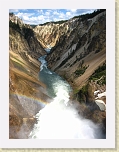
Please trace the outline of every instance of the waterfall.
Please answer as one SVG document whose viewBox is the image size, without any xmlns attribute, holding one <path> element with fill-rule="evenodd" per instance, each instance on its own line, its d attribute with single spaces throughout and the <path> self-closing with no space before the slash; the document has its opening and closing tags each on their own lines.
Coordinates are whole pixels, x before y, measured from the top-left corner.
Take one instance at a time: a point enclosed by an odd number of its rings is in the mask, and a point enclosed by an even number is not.
<svg viewBox="0 0 119 152">
<path fill-rule="evenodd" d="M 48 104 L 34 116 L 37 120 L 37 122 L 34 126 L 34 127 L 29 136 L 29 138 L 36 139 L 93 139 L 102 138 L 102 135 L 100 130 L 99 127 L 90 120 L 85 119 L 81 117 L 78 113 L 78 112 L 70 103 L 69 95 L 72 90 L 72 89 L 68 83 L 62 78 L 54 72 L 53 72 L 47 68 L 47 63 L 45 60 L 45 56 L 39 58 L 42 64 L 41 67 L 39 74 L 39 80 L 46 84 L 48 96 L 52 97 L 52 102 Z"/>
</svg>

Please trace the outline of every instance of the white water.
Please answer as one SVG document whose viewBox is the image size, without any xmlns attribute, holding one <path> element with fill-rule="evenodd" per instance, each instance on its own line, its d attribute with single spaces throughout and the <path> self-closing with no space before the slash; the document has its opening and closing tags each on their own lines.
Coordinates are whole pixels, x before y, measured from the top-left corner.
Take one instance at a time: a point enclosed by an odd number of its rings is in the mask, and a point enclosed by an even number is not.
<svg viewBox="0 0 119 152">
<path fill-rule="evenodd" d="M 41 71 L 40 69 L 39 77 L 41 81 L 46 84 L 49 95 L 53 97 L 53 98 L 52 102 L 47 105 L 41 110 L 39 112 L 35 117 L 37 118 L 37 124 L 35 124 L 33 129 L 29 136 L 29 138 L 38 139 L 89 139 L 102 138 L 102 136 L 99 127 L 92 122 L 91 120 L 87 120 L 80 117 L 76 109 L 71 106 L 69 98 L 69 95 L 71 91 L 69 84 L 60 77 L 53 72 L 48 69 L 47 70 L 47 65 L 46 61 L 41 61 L 45 59 L 42 56 L 39 60 L 42 62 Z"/>
</svg>

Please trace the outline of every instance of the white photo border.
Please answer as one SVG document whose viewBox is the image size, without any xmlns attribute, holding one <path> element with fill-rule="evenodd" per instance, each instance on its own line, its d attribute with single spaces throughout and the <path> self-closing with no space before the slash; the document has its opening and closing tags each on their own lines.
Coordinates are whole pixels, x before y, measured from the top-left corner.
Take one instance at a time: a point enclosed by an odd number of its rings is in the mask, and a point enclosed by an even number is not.
<svg viewBox="0 0 119 152">
<path fill-rule="evenodd" d="M 57 0 L 44 0 L 40 1 L 36 0 L 27 0 L 29 1 L 21 0 L 15 0 L 17 1 L 11 0 L 1 0 L 0 3 L 0 21 L 1 19 L 0 28 L 0 68 L 2 72 L 0 72 L 0 99 L 1 103 L 0 108 L 0 123 L 1 121 L 0 130 L 0 148 L 115 148 L 115 92 L 115 1 L 113 0 Z M 9 9 L 69 9 L 67 8 L 74 9 L 74 8 L 81 9 L 106 9 L 106 87 L 107 99 L 106 109 L 107 107 L 106 116 L 106 139 L 84 139 L 86 140 L 78 139 L 71 139 L 63 140 L 65 139 L 60 140 L 58 139 L 54 140 L 50 139 L 51 140 L 29 139 L 9 139 L 9 83 Z"/>
</svg>

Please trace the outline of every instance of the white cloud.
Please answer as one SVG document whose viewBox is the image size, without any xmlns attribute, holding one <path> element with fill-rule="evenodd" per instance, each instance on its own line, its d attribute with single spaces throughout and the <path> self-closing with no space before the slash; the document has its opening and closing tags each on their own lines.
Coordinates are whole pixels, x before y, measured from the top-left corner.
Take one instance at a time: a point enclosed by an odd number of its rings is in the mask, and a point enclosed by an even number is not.
<svg viewBox="0 0 119 152">
<path fill-rule="evenodd" d="M 22 19 L 24 23 L 29 24 L 44 24 L 42 23 L 53 21 L 66 20 L 78 15 L 85 13 L 90 13 L 94 11 L 95 10 L 85 9 L 64 9 L 66 10 L 62 9 L 39 9 L 31 10 L 33 9 L 25 10 L 21 9 L 19 10 L 15 9 L 17 10 L 14 9 L 13 11 L 15 12 L 15 15 Z M 11 8 L 10 12 L 12 12 L 12 10 Z"/>
<path fill-rule="evenodd" d="M 22 19 L 24 20 L 28 20 L 31 19 L 27 16 L 22 16 Z"/>
<path fill-rule="evenodd" d="M 24 23 L 29 24 L 29 22 L 32 22 L 30 21 L 35 22 L 36 21 L 36 17 L 33 17 L 34 13 L 26 13 L 20 12 L 15 15 L 22 19 Z"/>
<path fill-rule="evenodd" d="M 66 12 L 67 17 L 68 16 L 71 16 L 71 12 Z"/>
<path fill-rule="evenodd" d="M 38 13 L 43 14 L 43 10 L 37 10 Z"/>
<path fill-rule="evenodd" d="M 50 15 L 50 12 L 49 11 L 45 13 L 46 16 Z"/>
<path fill-rule="evenodd" d="M 25 13 L 20 13 L 20 12 L 15 15 L 19 17 L 19 18 L 23 17 L 23 14 Z"/>
<path fill-rule="evenodd" d="M 77 10 L 78 9 L 71 9 L 71 12 L 75 13 Z"/>
<path fill-rule="evenodd" d="M 65 17 L 66 17 L 64 13 L 60 12 L 59 15 L 59 19 L 65 19 Z"/>
<path fill-rule="evenodd" d="M 41 15 L 42 16 L 39 16 L 36 18 L 40 21 L 45 21 L 45 16 Z"/>
<path fill-rule="evenodd" d="M 20 12 L 16 14 L 16 16 L 21 17 L 29 17 L 34 15 L 34 13 L 24 13 Z"/>
<path fill-rule="evenodd" d="M 59 21 L 59 18 L 55 18 L 52 20 L 56 21 Z"/>
<path fill-rule="evenodd" d="M 32 17 L 28 19 L 30 20 L 29 21 L 33 22 L 38 20 L 38 18 L 36 17 Z"/>
<path fill-rule="evenodd" d="M 55 15 L 59 15 L 59 12 L 55 11 L 52 13 Z"/>
</svg>

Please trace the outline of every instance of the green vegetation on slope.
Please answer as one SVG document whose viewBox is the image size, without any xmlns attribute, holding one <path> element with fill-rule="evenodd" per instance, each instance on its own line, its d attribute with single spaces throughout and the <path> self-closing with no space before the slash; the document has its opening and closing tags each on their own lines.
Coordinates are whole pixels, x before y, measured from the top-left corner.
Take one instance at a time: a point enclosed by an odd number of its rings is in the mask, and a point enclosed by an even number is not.
<svg viewBox="0 0 119 152">
<path fill-rule="evenodd" d="M 91 81 L 95 82 L 97 85 L 102 85 L 100 86 L 105 85 L 106 85 L 106 63 L 102 64 L 104 65 L 98 67 L 90 77 L 88 82 L 79 90 L 75 89 L 77 90 L 74 90 L 73 95 L 74 93 L 74 99 L 75 99 L 81 103 L 88 103 L 93 99 L 92 92 L 93 94 L 92 89 L 92 88 L 90 84 Z M 76 73 L 80 75 L 83 70 L 79 70 L 81 69 L 77 70 L 76 69 L 75 73 L 78 72 Z M 83 65 L 82 68 L 84 68 Z"/>
<path fill-rule="evenodd" d="M 95 69 L 95 71 L 91 76 L 89 79 L 90 80 L 97 81 L 97 84 L 104 85 L 102 84 L 106 84 L 106 63 L 104 63 L 101 67 L 100 65 L 96 71 Z"/>
<path fill-rule="evenodd" d="M 85 70 L 89 67 L 85 65 L 86 66 L 82 66 L 83 64 L 84 59 L 83 61 L 82 59 L 82 61 L 79 66 L 79 68 L 73 73 L 77 76 L 75 77 L 78 77 L 85 73 Z"/>
<path fill-rule="evenodd" d="M 88 102 L 89 92 L 89 84 L 84 85 L 80 90 L 74 90 L 74 93 L 73 98 L 80 102 L 81 103 L 87 103 Z"/>
</svg>

